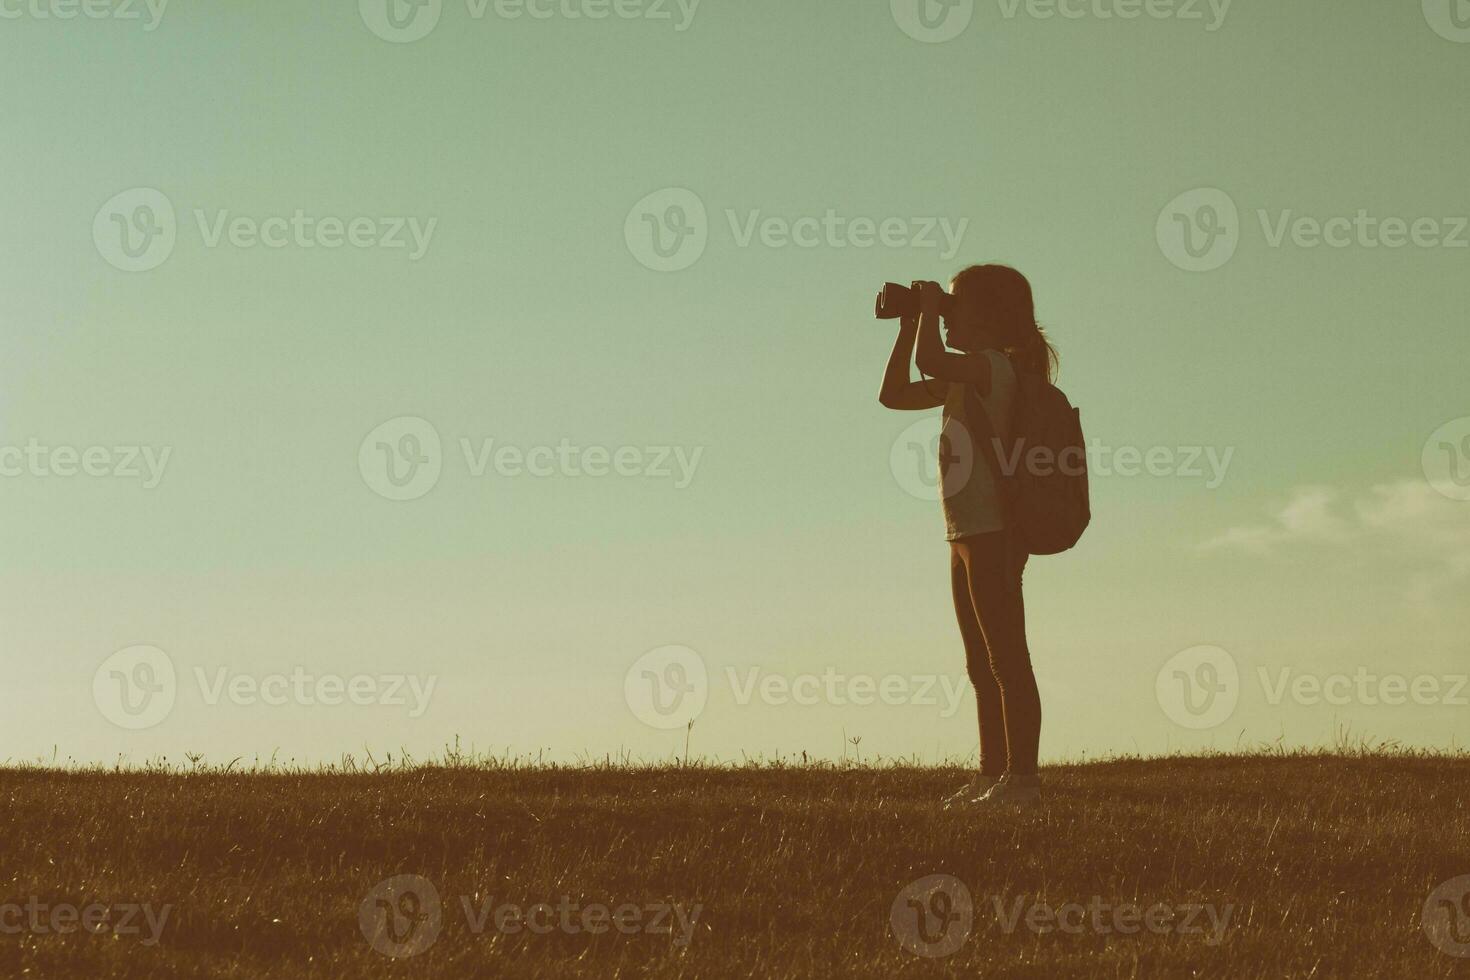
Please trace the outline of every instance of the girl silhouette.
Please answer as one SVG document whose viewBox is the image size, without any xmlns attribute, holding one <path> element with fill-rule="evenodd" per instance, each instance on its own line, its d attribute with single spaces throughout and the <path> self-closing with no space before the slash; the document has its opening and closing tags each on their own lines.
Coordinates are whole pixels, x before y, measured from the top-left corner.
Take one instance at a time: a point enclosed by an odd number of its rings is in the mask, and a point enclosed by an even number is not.
<svg viewBox="0 0 1470 980">
<path fill-rule="evenodd" d="M 962 271 L 952 281 L 950 301 L 937 282 L 916 283 L 917 314 L 901 317 L 899 333 L 887 366 L 878 400 L 889 409 L 913 411 L 943 407 L 939 469 L 939 489 L 949 545 L 952 592 L 970 678 L 978 701 L 979 773 L 946 801 L 945 806 L 969 803 L 1038 803 L 1041 797 L 1037 763 L 1041 715 L 1039 696 L 1026 638 L 1022 577 L 1027 555 L 1008 531 L 1004 484 L 986 444 L 1007 438 L 1021 374 L 1033 373 L 1052 381 L 1057 367 L 1057 353 L 1036 321 L 1031 285 L 1019 271 L 1002 265 L 976 265 Z M 910 360 L 917 364 L 922 380 L 911 380 Z M 941 318 L 947 335 L 941 340 Z"/>
</svg>

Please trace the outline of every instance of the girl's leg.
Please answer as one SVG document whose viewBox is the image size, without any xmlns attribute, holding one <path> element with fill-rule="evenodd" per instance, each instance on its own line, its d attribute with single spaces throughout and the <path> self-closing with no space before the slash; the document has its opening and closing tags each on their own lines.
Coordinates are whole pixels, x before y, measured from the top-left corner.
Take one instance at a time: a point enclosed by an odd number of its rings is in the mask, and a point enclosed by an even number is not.
<svg viewBox="0 0 1470 980">
<path fill-rule="evenodd" d="M 976 694 L 978 717 L 980 772 L 982 776 L 997 777 L 1005 774 L 1008 756 L 1005 722 L 1000 688 L 991 666 L 991 657 L 972 599 L 967 566 L 960 543 L 956 542 L 951 549 L 951 576 L 953 600 L 966 655 L 967 670 Z"/>
<path fill-rule="evenodd" d="M 1013 560 L 1007 535 L 1003 532 L 972 537 L 963 541 L 971 602 L 989 653 L 989 664 L 1000 693 L 1008 751 L 1007 772 L 1020 777 L 1036 774 L 1042 710 L 1027 643 L 1021 579 L 1024 562 Z"/>
</svg>

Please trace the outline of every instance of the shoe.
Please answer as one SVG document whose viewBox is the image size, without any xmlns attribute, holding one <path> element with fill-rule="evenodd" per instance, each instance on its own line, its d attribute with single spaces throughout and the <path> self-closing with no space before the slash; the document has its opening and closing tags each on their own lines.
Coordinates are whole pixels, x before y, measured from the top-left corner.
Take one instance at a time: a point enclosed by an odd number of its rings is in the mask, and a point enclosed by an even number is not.
<svg viewBox="0 0 1470 980">
<path fill-rule="evenodd" d="M 1036 805 L 1042 802 L 1039 775 L 1012 775 L 1008 774 L 1003 776 L 977 801 L 989 804 L 1009 804 L 1023 806 Z"/>
<path fill-rule="evenodd" d="M 971 781 L 948 797 L 943 802 L 943 809 L 949 809 L 977 802 L 993 789 L 1000 781 L 1002 777 L 989 776 L 977 774 Z"/>
</svg>

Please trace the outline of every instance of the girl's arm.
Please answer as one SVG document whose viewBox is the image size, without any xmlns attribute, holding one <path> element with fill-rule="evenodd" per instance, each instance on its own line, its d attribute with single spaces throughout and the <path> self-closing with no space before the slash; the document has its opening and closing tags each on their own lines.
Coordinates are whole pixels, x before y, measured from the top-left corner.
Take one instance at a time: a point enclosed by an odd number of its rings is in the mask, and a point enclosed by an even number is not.
<svg viewBox="0 0 1470 980">
<path fill-rule="evenodd" d="M 900 320 L 900 329 L 888 361 L 879 395 L 879 403 L 890 409 L 915 411 L 935 408 L 943 405 L 947 384 L 940 382 L 912 381 L 910 367 L 919 324 L 917 318 L 905 317 Z"/>
<path fill-rule="evenodd" d="M 991 382 L 991 364 L 989 358 L 981 353 L 967 354 L 949 351 L 944 346 L 940 333 L 939 300 L 944 291 L 938 284 L 925 282 L 920 287 L 920 312 L 916 354 L 916 363 L 921 372 L 946 382 L 972 384 L 982 396 L 989 394 Z"/>
</svg>

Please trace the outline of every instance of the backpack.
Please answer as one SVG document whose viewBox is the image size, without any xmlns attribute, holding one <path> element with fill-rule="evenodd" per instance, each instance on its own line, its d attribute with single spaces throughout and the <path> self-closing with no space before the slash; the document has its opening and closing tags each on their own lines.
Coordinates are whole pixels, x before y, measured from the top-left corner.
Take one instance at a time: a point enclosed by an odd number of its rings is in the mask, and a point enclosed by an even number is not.
<svg viewBox="0 0 1470 980">
<path fill-rule="evenodd" d="M 1086 448 L 1080 422 L 1080 411 L 1072 406 L 1066 395 L 1040 375 L 1018 370 L 1009 439 L 999 440 L 973 387 L 968 392 L 967 414 L 977 429 L 975 434 L 995 475 L 1007 517 L 1007 526 L 1017 534 L 1019 548 L 1032 555 L 1054 555 L 1074 547 L 1091 521 Z"/>
</svg>

